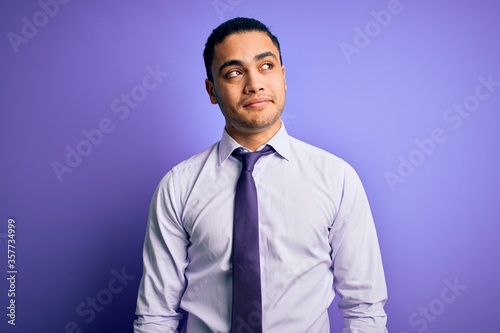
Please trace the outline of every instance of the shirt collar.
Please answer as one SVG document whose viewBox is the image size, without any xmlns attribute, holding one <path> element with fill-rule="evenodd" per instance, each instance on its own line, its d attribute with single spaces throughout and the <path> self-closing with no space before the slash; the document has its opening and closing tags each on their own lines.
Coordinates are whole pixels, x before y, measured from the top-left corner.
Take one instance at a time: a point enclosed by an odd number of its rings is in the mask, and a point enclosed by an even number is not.
<svg viewBox="0 0 500 333">
<path fill-rule="evenodd" d="M 276 134 L 265 144 L 257 149 L 258 150 L 262 149 L 266 144 L 271 146 L 275 149 L 278 154 L 287 160 L 289 160 L 290 154 L 290 149 L 289 136 L 286 130 L 283 121 L 280 128 Z M 218 146 L 219 164 L 222 164 L 231 154 L 236 148 L 242 147 L 239 143 L 234 140 L 224 129 L 223 134 Z"/>
</svg>

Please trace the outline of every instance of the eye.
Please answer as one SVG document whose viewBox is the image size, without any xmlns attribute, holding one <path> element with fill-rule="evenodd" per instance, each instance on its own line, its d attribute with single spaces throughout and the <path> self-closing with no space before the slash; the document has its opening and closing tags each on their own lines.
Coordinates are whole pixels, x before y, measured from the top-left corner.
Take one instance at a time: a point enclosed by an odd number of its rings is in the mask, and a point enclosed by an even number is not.
<svg viewBox="0 0 500 333">
<path fill-rule="evenodd" d="M 264 63 L 261 68 L 261 69 L 266 70 L 272 69 L 274 66 L 274 64 L 269 62 L 265 63 Z"/>
<path fill-rule="evenodd" d="M 237 77 L 237 76 L 242 74 L 243 73 L 239 70 L 235 70 L 237 69 L 230 71 L 226 74 L 227 79 L 228 78 L 230 78 Z"/>
</svg>

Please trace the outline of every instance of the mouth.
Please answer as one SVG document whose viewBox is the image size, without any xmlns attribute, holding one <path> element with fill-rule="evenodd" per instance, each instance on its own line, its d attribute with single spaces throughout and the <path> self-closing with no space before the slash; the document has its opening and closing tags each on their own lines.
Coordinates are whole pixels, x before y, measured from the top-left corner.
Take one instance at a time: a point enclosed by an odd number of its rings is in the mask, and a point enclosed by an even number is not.
<svg viewBox="0 0 500 333">
<path fill-rule="evenodd" d="M 269 98 L 252 98 L 243 102 L 243 107 L 249 109 L 260 109 L 266 106 L 273 101 Z"/>
</svg>

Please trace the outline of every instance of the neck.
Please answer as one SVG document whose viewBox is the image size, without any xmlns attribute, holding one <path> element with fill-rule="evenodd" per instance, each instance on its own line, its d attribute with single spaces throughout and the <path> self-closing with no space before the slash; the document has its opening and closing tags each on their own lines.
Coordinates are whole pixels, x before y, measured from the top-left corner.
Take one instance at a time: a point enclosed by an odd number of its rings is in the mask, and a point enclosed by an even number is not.
<svg viewBox="0 0 500 333">
<path fill-rule="evenodd" d="M 279 130 L 281 127 L 281 121 L 277 121 L 270 127 L 261 131 L 257 132 L 242 132 L 227 124 L 225 128 L 227 133 L 237 142 L 244 147 L 250 149 L 251 151 L 255 151 L 261 146 L 268 142 Z"/>
</svg>

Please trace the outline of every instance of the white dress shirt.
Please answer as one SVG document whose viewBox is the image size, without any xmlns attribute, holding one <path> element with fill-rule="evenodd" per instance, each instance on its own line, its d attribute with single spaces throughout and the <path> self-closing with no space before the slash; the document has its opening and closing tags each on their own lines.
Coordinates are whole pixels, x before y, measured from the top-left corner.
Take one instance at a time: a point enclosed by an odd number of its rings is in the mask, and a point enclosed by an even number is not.
<svg viewBox="0 0 500 333">
<path fill-rule="evenodd" d="M 344 333 L 386 333 L 386 315 L 383 307 L 387 298 L 387 291 L 376 232 L 366 195 L 358 176 L 345 161 L 325 151 L 289 136 L 283 126 L 267 144 L 275 149 L 276 153 L 259 158 L 253 172 L 258 194 L 260 241 L 260 256 L 262 283 L 263 331 L 270 333 L 326 333 L 330 331 L 328 310 L 336 291 L 341 298 L 339 304 L 344 320 Z M 179 306 L 188 312 L 187 322 L 183 330 L 188 333 L 229 332 L 231 327 L 232 291 L 231 249 L 233 225 L 233 209 L 236 184 L 242 165 L 231 153 L 239 144 L 224 131 L 222 139 L 204 151 L 175 166 L 161 181 L 154 195 L 151 205 L 143 253 L 144 269 L 139 291 L 134 329 L 136 333 L 175 332 L 180 318 Z"/>
</svg>

